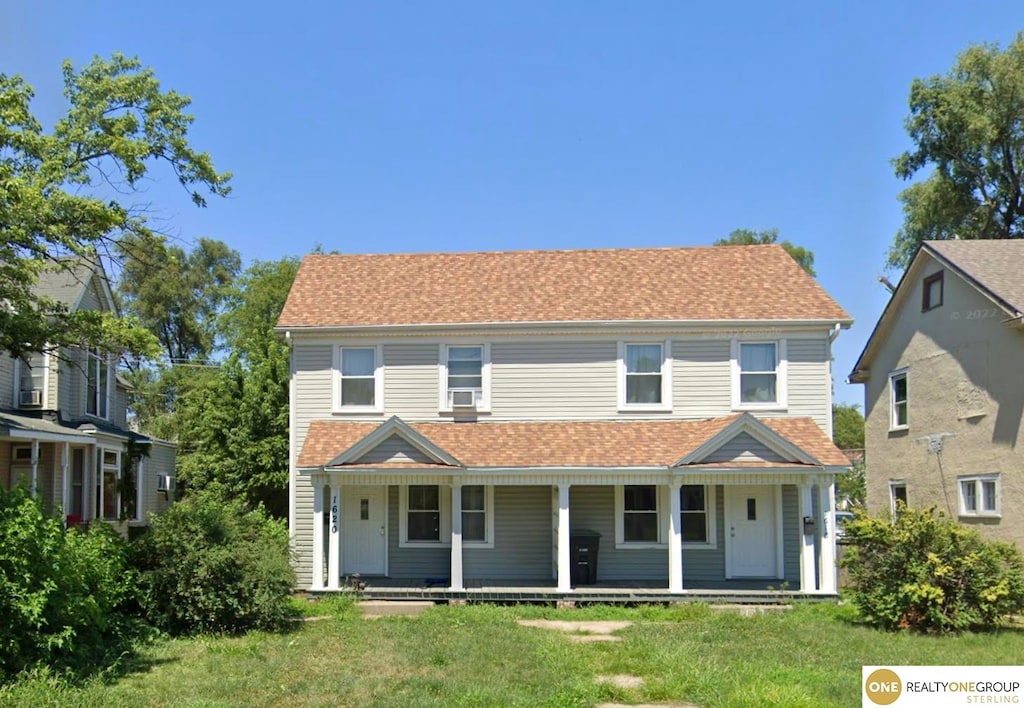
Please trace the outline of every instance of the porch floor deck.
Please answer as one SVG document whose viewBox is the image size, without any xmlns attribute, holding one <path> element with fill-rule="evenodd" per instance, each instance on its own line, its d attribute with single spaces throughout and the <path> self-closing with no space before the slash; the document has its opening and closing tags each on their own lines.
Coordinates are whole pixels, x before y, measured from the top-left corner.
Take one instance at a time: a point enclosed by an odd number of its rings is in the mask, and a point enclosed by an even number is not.
<svg viewBox="0 0 1024 708">
<path fill-rule="evenodd" d="M 712 584 L 702 584 L 695 581 L 691 586 L 685 586 L 682 594 L 669 593 L 666 581 L 602 581 L 593 585 L 578 585 L 569 593 L 560 593 L 553 581 L 549 584 L 539 581 L 522 581 L 503 579 L 474 579 L 465 581 L 464 591 L 450 591 L 446 582 L 428 583 L 420 579 L 371 578 L 363 578 L 365 586 L 361 594 L 363 598 L 375 600 L 431 600 L 439 602 L 458 600 L 473 602 L 546 603 L 558 602 L 595 603 L 647 603 L 704 602 L 718 604 L 781 604 L 795 601 L 835 599 L 835 595 L 825 595 L 781 588 L 783 581 L 725 581 Z"/>
</svg>

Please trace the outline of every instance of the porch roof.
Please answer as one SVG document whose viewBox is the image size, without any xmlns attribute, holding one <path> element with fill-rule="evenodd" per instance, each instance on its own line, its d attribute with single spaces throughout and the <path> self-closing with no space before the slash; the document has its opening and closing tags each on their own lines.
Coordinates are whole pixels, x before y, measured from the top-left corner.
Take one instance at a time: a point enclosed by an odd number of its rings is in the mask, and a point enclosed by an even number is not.
<svg viewBox="0 0 1024 708">
<path fill-rule="evenodd" d="M 477 422 L 471 423 L 400 423 L 455 459 L 465 468 L 647 468 L 740 466 L 758 468 L 768 467 L 821 466 L 848 467 L 849 462 L 812 418 L 754 419 L 746 413 L 701 420 Z M 455 466 L 436 462 L 408 461 L 362 463 L 357 459 L 337 465 L 337 458 L 387 423 L 336 421 L 312 421 L 297 466 L 306 469 L 325 467 L 348 469 L 450 469 Z M 707 445 L 741 420 L 751 421 L 754 426 L 764 426 L 821 464 L 815 465 L 798 462 L 754 462 L 707 463 L 699 461 L 680 465 L 680 461 Z"/>
<path fill-rule="evenodd" d="M 39 418 L 20 415 L 5 411 L 0 411 L 0 437 L 24 440 L 34 440 L 68 442 L 86 442 L 92 440 L 92 436 L 53 422 Z"/>
</svg>

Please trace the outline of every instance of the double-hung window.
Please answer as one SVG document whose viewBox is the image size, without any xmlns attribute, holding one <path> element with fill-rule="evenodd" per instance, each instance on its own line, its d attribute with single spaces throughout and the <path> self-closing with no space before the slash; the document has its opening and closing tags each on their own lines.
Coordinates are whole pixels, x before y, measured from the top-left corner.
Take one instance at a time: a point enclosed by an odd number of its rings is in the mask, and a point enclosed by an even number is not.
<svg viewBox="0 0 1024 708">
<path fill-rule="evenodd" d="M 86 385 L 86 413 L 106 420 L 109 416 L 109 391 L 110 367 L 108 358 L 97 349 L 88 349 L 86 353 L 85 371 Z"/>
<path fill-rule="evenodd" d="M 702 485 L 683 485 L 680 490 L 681 500 L 682 532 L 684 543 L 690 543 L 705 544 L 710 543 L 711 531 L 709 524 L 710 515 L 708 509 L 706 487 Z"/>
<path fill-rule="evenodd" d="M 785 342 L 737 342 L 734 347 L 734 408 L 784 408 L 786 404 L 785 353 Z"/>
<path fill-rule="evenodd" d="M 122 496 L 120 486 L 121 477 L 120 450 L 101 448 L 97 450 L 97 488 L 98 510 L 100 518 L 108 520 L 117 520 L 122 515 L 121 500 Z"/>
<path fill-rule="evenodd" d="M 477 411 L 488 411 L 490 407 L 490 344 L 454 344 L 441 346 L 440 351 L 441 373 L 441 386 L 440 409 L 447 412 L 464 410 Z"/>
<path fill-rule="evenodd" d="M 959 515 L 964 516 L 999 516 L 1001 512 L 999 494 L 999 474 L 958 477 L 959 495 Z"/>
<path fill-rule="evenodd" d="M 889 377 L 890 401 L 890 430 L 906 429 L 909 425 L 908 408 L 908 378 L 906 369 L 891 373 Z"/>
<path fill-rule="evenodd" d="M 623 543 L 659 543 L 659 525 L 658 491 L 656 485 L 625 485 L 623 489 Z"/>
<path fill-rule="evenodd" d="M 671 409 L 671 342 L 619 343 L 619 409 L 624 410 L 648 410 L 667 411 Z"/>
<path fill-rule="evenodd" d="M 616 488 L 616 546 L 620 548 L 649 548 L 653 546 L 663 547 L 667 545 L 670 532 L 670 487 L 666 485 L 623 485 Z M 679 491 L 681 532 L 683 548 L 714 548 L 716 543 L 714 487 L 702 485 L 681 485 Z"/>
<path fill-rule="evenodd" d="M 36 352 L 21 356 L 18 360 L 18 388 L 16 401 L 19 406 L 37 407 L 46 405 L 45 392 L 47 358 L 44 353 Z"/>
<path fill-rule="evenodd" d="M 410 485 L 400 487 L 400 502 L 399 541 L 400 547 L 449 546 L 452 529 L 452 487 L 445 485 Z M 494 541 L 494 516 L 493 487 L 482 485 L 463 485 L 459 491 L 461 502 L 462 539 L 465 546 L 492 548 Z"/>
<path fill-rule="evenodd" d="M 383 409 L 382 354 L 380 346 L 342 346 L 337 349 L 336 362 L 337 378 L 335 402 L 335 410 L 341 412 L 358 412 L 362 411 L 379 412 Z"/>
</svg>

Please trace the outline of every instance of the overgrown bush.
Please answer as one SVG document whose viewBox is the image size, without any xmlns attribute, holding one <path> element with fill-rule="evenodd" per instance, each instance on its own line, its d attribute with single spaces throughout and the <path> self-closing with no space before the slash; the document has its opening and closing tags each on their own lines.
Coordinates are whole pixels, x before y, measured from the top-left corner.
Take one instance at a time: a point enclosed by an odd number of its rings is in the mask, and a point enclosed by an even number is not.
<svg viewBox="0 0 1024 708">
<path fill-rule="evenodd" d="M 151 529 L 133 544 L 135 563 L 141 574 L 142 604 L 147 620 L 173 634 L 190 634 L 204 632 L 243 632 L 250 629 L 276 629 L 281 627 L 293 613 L 288 598 L 296 580 L 289 561 L 288 534 L 284 522 L 272 519 L 262 509 L 248 510 L 238 500 L 225 500 L 211 493 L 191 495 L 151 520 Z"/>
<path fill-rule="evenodd" d="M 1024 611 L 1024 557 L 1015 545 L 983 539 L 980 534 L 931 509 L 921 510 L 908 509 L 902 506 L 896 519 L 873 518 L 861 515 L 845 526 L 846 554 L 841 564 L 849 570 L 853 587 L 852 598 L 863 618 L 873 625 L 890 630 L 901 629 L 942 632 L 993 626 L 1002 617 Z"/>
<path fill-rule="evenodd" d="M 85 673 L 109 666 L 125 653 L 143 628 L 131 615 L 137 609 L 135 576 L 128 566 L 126 544 L 111 528 L 100 522 L 84 533 L 75 530 L 65 531 L 59 520 L 46 514 L 23 487 L 0 491 L 0 677 L 7 679 L 32 666 L 45 664 L 60 672 Z"/>
</svg>

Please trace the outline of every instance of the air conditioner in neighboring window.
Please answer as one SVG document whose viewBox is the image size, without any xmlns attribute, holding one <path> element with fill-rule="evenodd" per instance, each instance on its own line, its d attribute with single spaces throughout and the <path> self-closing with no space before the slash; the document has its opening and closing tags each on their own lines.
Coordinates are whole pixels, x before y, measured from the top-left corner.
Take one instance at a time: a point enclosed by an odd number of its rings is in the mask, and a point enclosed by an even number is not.
<svg viewBox="0 0 1024 708">
<path fill-rule="evenodd" d="M 158 475 L 157 491 L 168 492 L 174 490 L 174 479 L 172 476 L 165 474 Z"/>
<path fill-rule="evenodd" d="M 26 389 L 20 391 L 19 402 L 19 406 L 33 406 L 37 407 L 42 405 L 42 391 L 38 389 Z"/>
<path fill-rule="evenodd" d="M 477 402 L 476 399 L 476 390 L 459 390 L 451 392 L 451 401 L 452 407 L 467 408 L 475 407 Z"/>
</svg>

